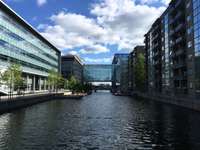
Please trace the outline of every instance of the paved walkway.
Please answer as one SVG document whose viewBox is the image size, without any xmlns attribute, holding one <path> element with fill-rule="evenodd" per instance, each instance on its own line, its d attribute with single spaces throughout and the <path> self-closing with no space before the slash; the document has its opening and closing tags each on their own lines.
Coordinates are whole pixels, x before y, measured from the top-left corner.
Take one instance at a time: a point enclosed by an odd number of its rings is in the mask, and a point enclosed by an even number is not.
<svg viewBox="0 0 200 150">
<path fill-rule="evenodd" d="M 29 97 L 30 98 L 31 97 L 35 97 L 44 95 L 55 94 L 61 94 L 64 92 L 62 91 L 56 92 L 42 91 L 37 91 L 39 92 L 31 93 L 26 93 L 22 95 L 16 95 L 16 94 L 10 97 L 9 95 L 5 96 L 1 96 L 0 99 L 0 101 L 5 101 L 16 100 L 20 98 L 24 98 Z"/>
</svg>

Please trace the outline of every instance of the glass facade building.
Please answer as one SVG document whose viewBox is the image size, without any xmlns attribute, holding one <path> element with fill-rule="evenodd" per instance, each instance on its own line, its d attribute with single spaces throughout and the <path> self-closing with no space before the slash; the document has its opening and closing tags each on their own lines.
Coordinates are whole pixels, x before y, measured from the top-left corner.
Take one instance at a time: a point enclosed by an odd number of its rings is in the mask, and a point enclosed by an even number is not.
<svg viewBox="0 0 200 150">
<path fill-rule="evenodd" d="M 112 65 L 113 63 L 113 69 L 112 82 L 112 86 L 113 92 L 121 91 L 119 92 L 123 93 L 127 93 L 129 89 L 129 74 L 128 70 L 129 66 L 129 54 L 115 54 L 113 60 Z"/>
<path fill-rule="evenodd" d="M 50 70 L 54 70 L 60 73 L 60 51 L 49 42 L 43 37 L 32 27 L 27 23 L 19 16 L 5 4 L 0 0 L 0 67 L 1 71 L 5 70 L 11 63 L 16 63 L 22 66 L 23 75 L 27 82 L 27 90 L 41 90 L 46 88 L 46 78 Z"/>
<path fill-rule="evenodd" d="M 69 79 L 72 76 L 74 76 L 78 81 L 82 83 L 83 81 L 83 64 L 81 60 L 78 56 L 72 55 L 66 55 L 61 57 L 61 70 L 62 74 L 65 79 Z"/>
<path fill-rule="evenodd" d="M 83 68 L 84 76 L 84 81 L 89 82 L 111 82 L 112 80 L 113 69 L 113 65 L 105 65 L 102 64 L 98 65 L 84 65 L 84 70 Z"/>
</svg>

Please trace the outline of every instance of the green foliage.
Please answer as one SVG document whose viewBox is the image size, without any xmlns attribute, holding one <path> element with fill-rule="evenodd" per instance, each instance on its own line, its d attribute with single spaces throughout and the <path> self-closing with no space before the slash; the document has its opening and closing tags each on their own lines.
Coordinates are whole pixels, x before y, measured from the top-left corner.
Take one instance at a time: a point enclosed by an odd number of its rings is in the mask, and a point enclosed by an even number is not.
<svg viewBox="0 0 200 150">
<path fill-rule="evenodd" d="M 47 81 L 47 84 L 55 90 L 57 90 L 63 88 L 64 88 L 65 82 L 65 80 L 60 73 L 56 72 L 55 70 L 51 70 L 49 73 Z"/>
<path fill-rule="evenodd" d="M 73 94 L 77 88 L 77 86 L 78 82 L 74 76 L 71 76 L 69 80 L 68 81 L 68 89 L 72 91 Z"/>
<path fill-rule="evenodd" d="M 139 54 L 137 60 L 136 59 L 135 70 L 135 80 L 136 88 L 141 91 L 143 91 L 145 86 L 145 78 L 146 74 L 145 67 L 145 58 L 143 54 Z"/>
<path fill-rule="evenodd" d="M 66 79 L 64 79 L 64 89 L 68 89 L 68 87 L 69 81 Z"/>
<path fill-rule="evenodd" d="M 69 80 L 66 80 L 66 86 L 64 86 L 73 92 L 71 93 L 88 93 L 92 91 L 92 85 L 87 83 L 85 84 L 83 84 L 76 80 L 77 79 L 73 76 L 71 76 Z"/>
<path fill-rule="evenodd" d="M 19 64 L 11 64 L 7 69 L 2 75 L 2 81 L 6 83 L 7 85 L 11 90 L 11 91 L 15 90 L 19 90 L 24 83 L 22 76 L 22 72 L 21 67 Z"/>
</svg>

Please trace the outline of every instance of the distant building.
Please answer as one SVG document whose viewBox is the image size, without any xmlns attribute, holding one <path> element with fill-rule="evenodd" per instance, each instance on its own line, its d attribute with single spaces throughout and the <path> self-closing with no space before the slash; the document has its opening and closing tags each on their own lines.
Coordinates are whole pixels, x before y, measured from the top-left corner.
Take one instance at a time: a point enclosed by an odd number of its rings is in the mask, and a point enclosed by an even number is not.
<svg viewBox="0 0 200 150">
<path fill-rule="evenodd" d="M 112 82 L 112 86 L 113 92 L 115 92 L 119 91 L 123 93 L 127 93 L 128 91 L 128 62 L 129 54 L 115 54 L 112 62 L 113 66 Z"/>
<path fill-rule="evenodd" d="M 83 82 L 83 64 L 81 60 L 78 56 L 72 55 L 64 55 L 66 56 L 62 56 L 61 61 L 61 71 L 64 78 L 68 79 L 72 76 L 74 76 L 79 82 Z"/>
<path fill-rule="evenodd" d="M 129 60 L 128 69 L 128 78 L 129 82 L 128 87 L 129 85 L 129 91 L 132 92 L 135 90 L 136 90 L 135 87 L 136 86 L 135 81 L 135 67 L 134 67 L 136 64 L 139 54 L 143 54 L 145 57 L 145 46 L 136 46 L 134 49 L 129 55 L 128 62 Z"/>
<path fill-rule="evenodd" d="M 200 39 L 200 25 L 200 4 L 199 0 L 172 0 L 168 7 L 162 15 L 157 19 L 148 32 L 145 36 L 146 53 L 147 63 L 148 81 L 148 85 L 149 91 L 153 92 L 157 92 L 169 95 L 182 95 L 195 96 L 199 97 L 200 93 Z"/>
<path fill-rule="evenodd" d="M 12 63 L 16 63 L 21 65 L 21 68 L 23 73 L 23 77 L 27 84 L 26 91 L 39 91 L 47 89 L 47 78 L 50 70 L 54 70 L 60 73 L 60 58 L 61 54 L 59 50 L 46 39 L 37 31 L 17 14 L 3 2 L 0 0 L 0 72 L 4 72 Z M 0 84 L 0 92 L 6 89 Z"/>
</svg>

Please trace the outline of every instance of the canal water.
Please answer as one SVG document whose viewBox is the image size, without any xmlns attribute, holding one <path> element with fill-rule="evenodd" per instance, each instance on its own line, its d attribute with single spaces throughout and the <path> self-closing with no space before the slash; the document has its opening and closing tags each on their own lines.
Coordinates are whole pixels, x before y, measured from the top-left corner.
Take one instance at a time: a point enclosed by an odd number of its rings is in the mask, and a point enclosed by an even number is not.
<svg viewBox="0 0 200 150">
<path fill-rule="evenodd" d="M 9 113 L 0 116 L 0 150 L 80 150 L 94 150 L 98 149 L 103 150 L 154 150 L 200 150 L 200 113 L 177 107 L 156 102 L 125 97 L 115 97 L 109 93 L 99 92 L 86 97 L 81 100 L 56 100 L 43 103 Z"/>
</svg>

